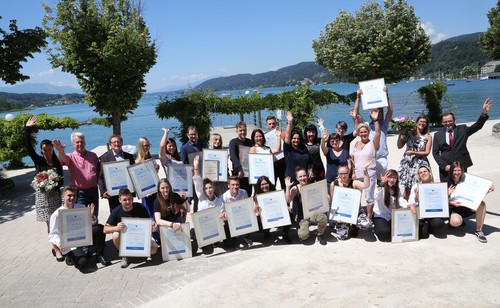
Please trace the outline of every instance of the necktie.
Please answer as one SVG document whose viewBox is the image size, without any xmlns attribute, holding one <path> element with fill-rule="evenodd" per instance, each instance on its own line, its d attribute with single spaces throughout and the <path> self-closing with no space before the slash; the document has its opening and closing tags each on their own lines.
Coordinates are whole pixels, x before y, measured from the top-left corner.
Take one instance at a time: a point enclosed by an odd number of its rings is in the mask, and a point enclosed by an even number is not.
<svg viewBox="0 0 500 308">
<path fill-rule="evenodd" d="M 449 130 L 448 132 L 449 136 L 449 145 L 452 147 L 454 143 L 453 130 Z"/>
</svg>

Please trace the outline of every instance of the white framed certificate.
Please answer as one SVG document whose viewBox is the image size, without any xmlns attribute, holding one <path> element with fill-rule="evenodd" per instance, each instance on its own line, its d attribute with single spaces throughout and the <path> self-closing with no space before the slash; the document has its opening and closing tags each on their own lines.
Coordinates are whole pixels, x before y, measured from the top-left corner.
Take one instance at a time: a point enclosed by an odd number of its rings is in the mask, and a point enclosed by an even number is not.
<svg viewBox="0 0 500 308">
<path fill-rule="evenodd" d="M 259 177 L 262 176 L 267 176 L 273 185 L 275 184 L 274 164 L 273 159 L 273 154 L 259 154 L 255 153 L 253 154 L 248 154 L 249 166 L 249 184 L 256 184 Z"/>
<path fill-rule="evenodd" d="M 239 151 L 239 158 L 240 164 L 242 168 L 244 175 L 244 177 L 248 177 L 249 175 L 249 152 L 251 148 L 251 147 L 240 145 L 238 145 Z"/>
<path fill-rule="evenodd" d="M 274 227 L 286 226 L 291 224 L 290 216 L 284 193 L 281 189 L 280 191 L 276 191 L 264 193 L 256 195 L 258 205 L 261 209 L 260 213 L 263 229 L 268 229 Z"/>
<path fill-rule="evenodd" d="M 254 212 L 254 205 L 253 198 L 249 197 L 241 200 L 235 201 L 229 203 L 225 203 L 225 209 L 228 217 L 228 221 L 230 233 L 232 237 L 234 237 L 258 231 L 259 229 L 258 225 L 257 218 Z"/>
<path fill-rule="evenodd" d="M 228 155 L 227 150 L 217 149 L 204 149 L 202 155 L 204 163 L 207 161 L 213 160 L 218 161 L 218 177 L 217 181 L 223 182 L 227 182 L 228 166 Z M 203 178 L 207 177 L 205 174 L 206 170 L 203 168 L 200 169 L 203 170 Z"/>
<path fill-rule="evenodd" d="M 397 209 L 393 209 L 391 213 L 391 242 L 396 243 L 406 242 L 413 241 L 418 241 L 418 219 L 417 215 L 413 214 L 409 208 L 401 208 Z"/>
<path fill-rule="evenodd" d="M 116 196 L 121 188 L 128 188 L 132 192 L 134 192 L 134 187 L 129 174 L 126 168 L 130 165 L 130 161 L 128 159 L 119 161 L 105 162 L 101 163 L 103 173 L 107 191 L 110 196 Z"/>
<path fill-rule="evenodd" d="M 120 232 L 120 240 L 119 257 L 151 257 L 152 224 L 152 218 L 141 218 L 123 217 L 121 221 L 126 225 L 126 228 Z"/>
<path fill-rule="evenodd" d="M 306 219 L 316 214 L 321 213 L 325 213 L 329 212 L 329 204 L 328 199 L 327 184 L 326 180 L 322 180 L 317 182 L 303 186 L 300 190 L 304 219 Z"/>
<path fill-rule="evenodd" d="M 215 160 L 205 160 L 203 164 L 202 177 L 203 179 L 207 178 L 211 180 L 213 182 L 218 182 L 219 180 L 219 161 Z"/>
<path fill-rule="evenodd" d="M 365 81 L 359 82 L 359 86 L 363 93 L 361 96 L 362 106 L 363 110 L 365 110 L 384 107 L 388 107 L 387 93 L 383 91 L 385 86 L 385 82 L 383 78 L 379 78 L 381 79 L 376 79 Z"/>
<path fill-rule="evenodd" d="M 361 199 L 361 191 L 357 189 L 335 186 L 332 199 L 331 206 L 330 219 L 333 220 L 352 224 L 356 224 L 359 212 L 360 205 Z"/>
<path fill-rule="evenodd" d="M 167 165 L 168 173 L 168 179 L 172 187 L 173 192 L 179 193 L 183 191 L 186 193 L 186 197 L 193 197 L 193 191 L 192 174 L 193 166 L 185 164 L 171 164 Z"/>
<path fill-rule="evenodd" d="M 180 230 L 176 232 L 171 228 L 163 226 L 160 227 L 161 246 L 162 254 L 163 261 L 167 261 L 183 259 L 190 258 L 192 257 L 192 253 L 190 237 L 190 227 L 189 223 L 182 223 Z"/>
<path fill-rule="evenodd" d="M 141 163 L 135 164 L 127 167 L 128 172 L 132 181 L 136 193 L 138 198 L 142 198 L 153 194 L 157 192 L 157 185 L 159 181 L 158 174 L 154 166 L 152 158 Z"/>
<path fill-rule="evenodd" d="M 265 133 L 266 146 L 267 146 L 272 149 L 276 148 L 278 144 L 278 142 L 281 143 L 281 149 L 284 149 L 283 148 L 283 140 L 278 136 L 276 136 L 276 128 L 272 130 Z M 279 160 L 283 158 L 284 158 L 284 151 L 282 150 L 279 153 L 273 154 L 275 160 Z"/>
<path fill-rule="evenodd" d="M 457 185 L 449 200 L 452 201 L 460 201 L 462 206 L 464 206 L 476 211 L 482 201 L 492 185 L 492 181 L 482 178 L 465 172 L 464 180 Z"/>
<path fill-rule="evenodd" d="M 219 216 L 221 209 L 220 205 L 215 207 L 209 208 L 205 210 L 196 212 L 191 214 L 193 224 L 195 231 L 197 242 L 199 247 L 203 247 L 226 239 L 224 228 L 223 221 Z"/>
<path fill-rule="evenodd" d="M 93 245 L 92 232 L 92 221 L 90 213 L 90 208 L 59 209 L 58 212 L 59 216 L 58 225 L 60 233 L 60 242 L 61 248 L 67 248 L 87 246 Z"/>
<path fill-rule="evenodd" d="M 449 217 L 448 189 L 448 188 L 446 183 L 424 183 L 418 184 L 419 216 L 421 218 L 445 218 Z"/>
</svg>

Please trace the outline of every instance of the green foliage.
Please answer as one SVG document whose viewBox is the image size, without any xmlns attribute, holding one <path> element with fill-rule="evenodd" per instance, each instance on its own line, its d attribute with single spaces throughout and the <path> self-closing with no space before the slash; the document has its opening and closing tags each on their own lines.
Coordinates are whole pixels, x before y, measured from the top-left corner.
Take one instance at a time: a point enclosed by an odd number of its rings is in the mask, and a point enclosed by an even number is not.
<svg viewBox="0 0 500 308">
<path fill-rule="evenodd" d="M 151 41 L 149 31 L 143 19 L 141 5 L 136 5 L 130 0 L 61 0 L 56 7 L 56 15 L 54 16 L 50 7 L 44 3 L 46 13 L 43 24 L 55 47 L 49 50 L 51 64 L 55 67 L 61 67 L 62 71 L 74 74 L 83 91 L 87 94 L 84 99 L 100 115 L 106 117 L 113 127 L 113 133 L 120 134 L 122 121 L 126 120 L 126 116 L 138 107 L 138 101 L 144 92 L 145 83 L 144 76 L 156 62 L 157 53 L 155 43 Z"/>
<path fill-rule="evenodd" d="M 0 119 L 0 162 L 9 161 L 8 168 L 16 168 L 24 166 L 22 159 L 27 153 L 24 143 L 23 130 L 27 121 L 33 115 L 29 114 L 17 114 L 11 122 L 4 119 Z M 33 145 L 37 144 L 36 133 L 40 130 L 51 130 L 68 128 L 75 129 L 81 125 L 77 121 L 69 117 L 53 117 L 43 113 L 38 115 L 37 126 L 32 129 L 33 134 Z"/>
<path fill-rule="evenodd" d="M 430 125 L 435 126 L 440 125 L 442 116 L 442 108 L 441 104 L 444 98 L 447 91 L 447 86 L 445 82 L 441 81 L 436 81 L 429 84 L 418 89 L 417 91 L 420 97 L 424 102 L 427 108 Z"/>
<path fill-rule="evenodd" d="M 354 16 L 344 11 L 340 11 L 339 16 L 321 32 L 319 38 L 313 41 L 313 46 L 318 64 L 327 68 L 337 76 L 341 75 L 351 82 L 384 77 L 388 83 L 396 82 L 413 75 L 418 67 L 428 62 L 431 50 L 431 44 L 428 37 L 420 25 L 420 19 L 415 15 L 413 5 L 408 5 L 405 0 L 385 0 L 383 7 L 377 2 L 373 0 L 360 7 Z"/>
<path fill-rule="evenodd" d="M 500 0 L 499 0 L 496 7 L 492 8 L 487 14 L 490 25 L 490 28 L 481 36 L 480 40 L 482 45 L 482 49 L 484 53 L 494 60 L 500 60 Z"/>
<path fill-rule="evenodd" d="M 165 99 L 158 104 L 156 108 L 156 114 L 162 119 L 177 118 L 181 123 L 179 129 L 181 142 L 187 141 L 186 133 L 189 125 L 196 125 L 200 136 L 200 140 L 208 141 L 211 124 L 210 114 L 246 114 L 261 110 L 274 110 L 278 109 L 289 110 L 293 113 L 296 127 L 301 129 L 314 118 L 319 106 L 329 105 L 328 104 L 341 102 L 347 104 L 352 100 L 352 96 L 342 96 L 329 90 L 324 90 L 316 91 L 306 86 L 301 86 L 289 91 L 284 91 L 279 94 L 269 94 L 262 97 L 258 92 L 251 95 L 238 95 L 234 97 L 231 95 L 221 97 L 216 93 L 211 90 L 202 90 L 187 92 L 178 97 L 171 99 Z"/>
<path fill-rule="evenodd" d="M 0 79 L 9 84 L 14 84 L 19 81 L 23 81 L 29 79 L 29 76 L 23 75 L 20 71 L 22 68 L 21 62 L 26 62 L 28 57 L 33 58 L 33 53 L 40 52 L 41 48 L 46 46 L 45 33 L 39 26 L 32 29 L 19 30 L 16 23 L 16 20 L 10 20 L 9 29 L 10 33 L 0 28 L 0 33 L 2 37 L 0 40 Z"/>
<path fill-rule="evenodd" d="M 463 67 L 461 71 L 461 76 L 464 78 L 468 78 L 475 77 L 476 74 L 478 70 L 474 67 L 471 65 L 467 65 Z"/>
</svg>

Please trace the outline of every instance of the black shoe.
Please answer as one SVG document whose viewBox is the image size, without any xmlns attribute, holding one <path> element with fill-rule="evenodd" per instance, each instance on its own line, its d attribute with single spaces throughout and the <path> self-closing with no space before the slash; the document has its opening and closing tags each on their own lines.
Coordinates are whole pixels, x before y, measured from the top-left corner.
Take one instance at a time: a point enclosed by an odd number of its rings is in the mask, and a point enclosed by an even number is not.
<svg viewBox="0 0 500 308">
<path fill-rule="evenodd" d="M 282 238 L 286 243 L 291 244 L 292 242 L 291 238 L 286 234 L 285 233 L 282 237 Z"/>
<path fill-rule="evenodd" d="M 72 252 L 68 253 L 65 257 L 66 265 L 71 266 L 75 265 L 74 259 L 73 258 L 74 256 Z"/>
<path fill-rule="evenodd" d="M 322 245 L 326 245 L 327 243 L 327 242 L 323 235 L 318 235 L 318 237 L 317 237 L 320 244 Z"/>
<path fill-rule="evenodd" d="M 270 231 L 271 230 L 268 229 L 264 230 L 264 237 L 265 239 L 269 239 L 271 236 Z"/>
<path fill-rule="evenodd" d="M 214 250 L 214 246 L 212 245 L 208 245 L 203 247 L 202 248 L 202 252 L 204 255 L 208 255 L 213 254 Z"/>
<path fill-rule="evenodd" d="M 105 256 L 101 254 L 97 254 L 96 257 L 99 262 L 104 266 L 108 266 L 111 265 L 111 262 L 105 258 Z"/>
</svg>

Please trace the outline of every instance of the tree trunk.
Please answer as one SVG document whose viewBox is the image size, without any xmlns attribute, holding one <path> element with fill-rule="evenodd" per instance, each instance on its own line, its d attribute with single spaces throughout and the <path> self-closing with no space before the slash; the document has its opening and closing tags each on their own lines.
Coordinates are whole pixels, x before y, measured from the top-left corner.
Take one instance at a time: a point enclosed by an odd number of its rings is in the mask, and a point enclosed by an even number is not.
<svg viewBox="0 0 500 308">
<path fill-rule="evenodd" d="M 113 112 L 112 119 L 113 134 L 121 135 L 121 114 L 118 112 Z"/>
</svg>

